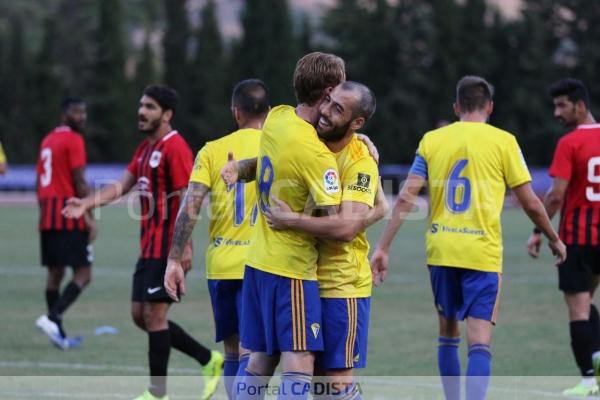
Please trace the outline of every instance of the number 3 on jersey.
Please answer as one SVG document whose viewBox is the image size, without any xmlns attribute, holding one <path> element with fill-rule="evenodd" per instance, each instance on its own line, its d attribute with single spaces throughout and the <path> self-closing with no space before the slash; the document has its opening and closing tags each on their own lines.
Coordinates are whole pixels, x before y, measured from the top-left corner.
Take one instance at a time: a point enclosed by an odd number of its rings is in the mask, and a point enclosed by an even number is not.
<svg viewBox="0 0 600 400">
<path fill-rule="evenodd" d="M 49 148 L 43 148 L 40 156 L 43 163 L 43 172 L 40 178 L 40 184 L 43 188 L 49 186 L 52 180 L 52 150 Z"/>
<path fill-rule="evenodd" d="M 258 178 L 259 204 L 262 212 L 266 212 L 269 206 L 269 200 L 271 188 L 274 180 L 274 172 L 272 164 L 268 156 L 263 156 L 261 159 L 261 167 Z"/>
<path fill-rule="evenodd" d="M 466 167 L 469 161 L 465 159 L 461 159 L 454 164 L 447 179 L 446 186 L 446 206 L 449 211 L 453 213 L 464 213 L 469 209 L 471 201 L 471 185 L 469 179 L 465 177 L 461 177 L 460 175 Z"/>
</svg>

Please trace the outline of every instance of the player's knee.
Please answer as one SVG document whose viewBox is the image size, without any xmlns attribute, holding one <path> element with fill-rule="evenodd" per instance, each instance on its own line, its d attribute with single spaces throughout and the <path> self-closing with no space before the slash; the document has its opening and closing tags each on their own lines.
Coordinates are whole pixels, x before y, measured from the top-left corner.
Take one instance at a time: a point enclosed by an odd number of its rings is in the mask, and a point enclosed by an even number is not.
<svg viewBox="0 0 600 400">
<path fill-rule="evenodd" d="M 89 267 L 85 267 L 77 270 L 73 278 L 74 282 L 82 289 L 89 285 L 92 279 L 91 270 Z"/>
<path fill-rule="evenodd" d="M 138 327 L 143 330 L 146 330 L 144 320 L 143 313 L 141 307 L 132 307 L 131 310 L 131 316 L 134 323 Z"/>
<path fill-rule="evenodd" d="M 233 354 L 234 353 L 239 353 L 241 354 L 240 350 L 239 341 L 239 336 L 237 335 L 233 335 L 228 337 L 223 340 L 224 350 L 227 353 Z"/>
<path fill-rule="evenodd" d="M 283 372 L 288 372 L 288 371 L 305 373 L 306 374 L 312 375 L 314 370 L 314 364 L 315 358 L 314 353 L 308 352 L 283 352 L 281 359 L 282 368 Z"/>
<path fill-rule="evenodd" d="M 143 314 L 143 318 L 144 324 L 147 330 L 151 331 L 156 330 L 161 328 L 165 325 L 167 325 L 167 321 L 165 316 L 161 314 L 156 312 L 152 307 L 144 307 Z"/>
<path fill-rule="evenodd" d="M 440 336 L 447 337 L 459 337 L 460 335 L 459 324 L 457 320 L 449 320 L 444 318 L 440 318 L 439 331 Z"/>
</svg>

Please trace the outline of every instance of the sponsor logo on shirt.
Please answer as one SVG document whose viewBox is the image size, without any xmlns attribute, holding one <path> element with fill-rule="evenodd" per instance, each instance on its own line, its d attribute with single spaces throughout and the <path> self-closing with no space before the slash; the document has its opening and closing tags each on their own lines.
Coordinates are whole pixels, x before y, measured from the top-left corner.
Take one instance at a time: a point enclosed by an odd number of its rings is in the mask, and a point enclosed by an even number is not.
<svg viewBox="0 0 600 400">
<path fill-rule="evenodd" d="M 224 238 L 220 236 L 219 237 L 215 237 L 212 241 L 212 243 L 215 248 L 223 246 L 249 246 L 250 244 L 250 240 L 239 240 L 227 238 Z"/>
<path fill-rule="evenodd" d="M 325 191 L 330 194 L 339 192 L 339 183 L 338 172 L 333 169 L 328 169 L 323 176 L 324 184 Z"/>
<path fill-rule="evenodd" d="M 346 190 L 359 191 L 365 193 L 371 194 L 373 192 L 372 191 L 369 187 L 371 176 L 367 174 L 363 173 L 358 173 L 357 183 L 353 185 L 352 184 L 347 186 Z"/>
</svg>

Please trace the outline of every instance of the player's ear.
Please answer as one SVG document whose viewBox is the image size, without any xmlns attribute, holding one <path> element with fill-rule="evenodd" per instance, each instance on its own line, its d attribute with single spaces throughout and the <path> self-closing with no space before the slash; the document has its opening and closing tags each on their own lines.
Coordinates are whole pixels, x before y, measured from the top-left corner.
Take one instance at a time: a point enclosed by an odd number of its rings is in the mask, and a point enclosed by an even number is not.
<svg viewBox="0 0 600 400">
<path fill-rule="evenodd" d="M 354 119 L 353 119 L 350 124 L 350 128 L 352 131 L 356 131 L 360 129 L 364 126 L 365 122 L 365 118 L 363 117 L 359 117 Z"/>
<path fill-rule="evenodd" d="M 486 105 L 486 112 L 489 117 L 492 113 L 494 108 L 494 103 L 495 102 L 491 101 Z"/>
<path fill-rule="evenodd" d="M 453 105 L 453 109 L 456 117 L 460 119 L 461 112 L 460 107 L 458 103 L 454 103 Z"/>
<path fill-rule="evenodd" d="M 166 121 L 168 123 L 170 122 L 173 116 L 173 112 L 172 110 L 168 110 L 163 113 L 163 117 Z"/>
</svg>

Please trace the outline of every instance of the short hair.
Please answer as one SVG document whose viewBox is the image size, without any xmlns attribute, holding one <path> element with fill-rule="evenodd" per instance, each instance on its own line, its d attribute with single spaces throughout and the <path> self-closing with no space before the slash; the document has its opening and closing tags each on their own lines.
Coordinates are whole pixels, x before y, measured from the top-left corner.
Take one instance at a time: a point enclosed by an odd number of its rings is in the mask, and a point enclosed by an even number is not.
<svg viewBox="0 0 600 400">
<path fill-rule="evenodd" d="M 71 97 L 67 97 L 62 100 L 61 105 L 61 110 L 63 113 L 67 111 L 71 105 L 78 104 L 85 104 L 85 102 L 82 97 L 72 96 Z"/>
<path fill-rule="evenodd" d="M 478 76 L 466 76 L 459 80 L 456 90 L 456 101 L 463 112 L 470 112 L 482 110 L 493 99 L 494 91 L 493 86 L 483 78 Z"/>
<path fill-rule="evenodd" d="M 549 95 L 553 98 L 561 96 L 567 96 L 570 101 L 574 103 L 578 101 L 583 101 L 586 107 L 589 108 L 590 103 L 588 91 L 582 81 L 574 78 L 567 77 L 556 82 L 549 86 L 548 91 Z"/>
<path fill-rule="evenodd" d="M 345 64 L 342 58 L 332 54 L 318 52 L 314 52 L 306 55 L 297 62 L 293 77 L 293 85 L 298 102 L 307 104 L 311 106 L 315 104 L 322 96 L 326 88 L 336 86 L 345 80 Z"/>
<path fill-rule="evenodd" d="M 358 96 L 358 102 L 354 105 L 353 112 L 353 118 L 362 117 L 367 121 L 372 117 L 376 109 L 376 99 L 374 94 L 369 87 L 361 83 L 354 81 L 345 81 L 340 86 L 341 90 L 357 92 Z"/>
<path fill-rule="evenodd" d="M 155 100 L 164 111 L 170 110 L 175 114 L 179 97 L 176 91 L 172 88 L 165 85 L 160 85 L 154 84 L 146 87 L 143 94 Z"/>
<path fill-rule="evenodd" d="M 233 91 L 231 103 L 243 113 L 248 116 L 253 117 L 258 117 L 263 115 L 268 112 L 270 106 L 268 89 L 265 83 L 258 79 L 246 79 L 236 84 Z"/>
</svg>

